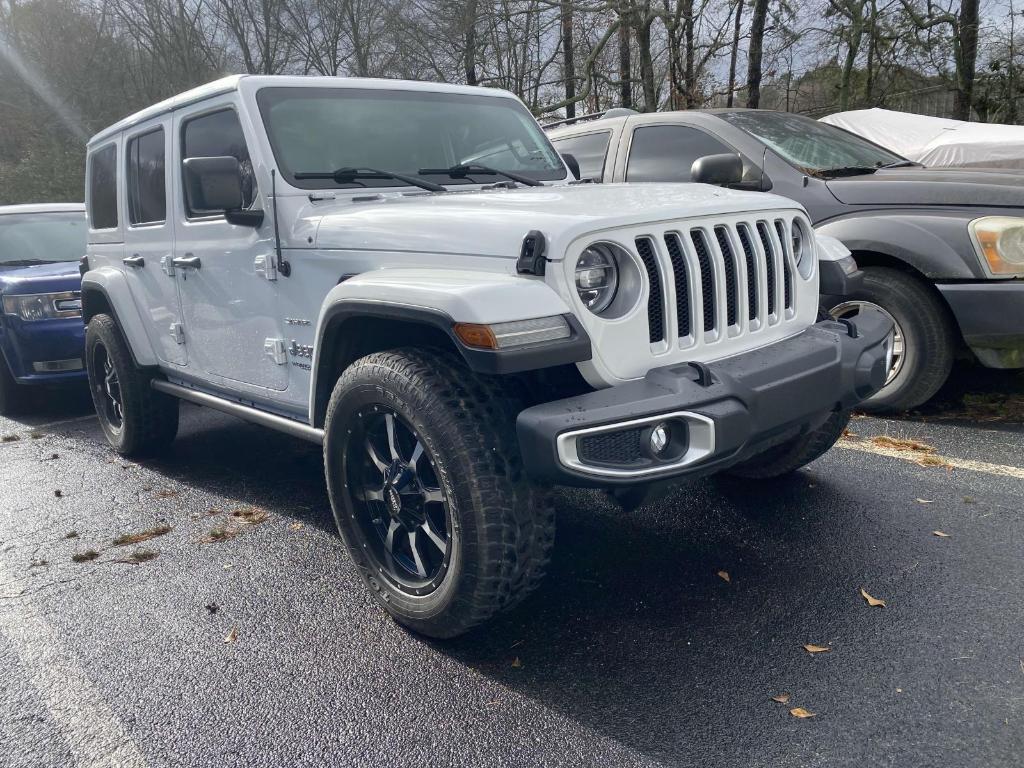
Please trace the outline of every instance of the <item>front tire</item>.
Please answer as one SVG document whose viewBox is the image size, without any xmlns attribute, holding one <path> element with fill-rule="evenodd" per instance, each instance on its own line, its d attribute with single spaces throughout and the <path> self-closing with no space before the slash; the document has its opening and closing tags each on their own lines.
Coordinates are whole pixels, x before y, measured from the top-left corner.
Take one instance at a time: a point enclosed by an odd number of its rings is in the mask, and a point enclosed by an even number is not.
<svg viewBox="0 0 1024 768">
<path fill-rule="evenodd" d="M 86 361 L 91 394 L 101 427 L 109 443 L 121 455 L 131 457 L 150 455 L 167 447 L 174 439 L 178 431 L 179 407 L 177 399 L 151 389 L 151 377 L 136 367 L 129 348 L 115 322 L 109 315 L 99 314 L 90 319 L 86 333 Z"/>
<path fill-rule="evenodd" d="M 773 479 L 793 473 L 826 453 L 842 436 L 850 422 L 850 412 L 841 411 L 832 413 L 823 425 L 810 432 L 803 434 L 733 467 L 728 470 L 729 474 L 746 479 L 761 480 Z"/>
<path fill-rule="evenodd" d="M 0 354 L 0 415 L 5 416 L 17 414 L 24 407 L 25 393 L 22 388 L 13 377 L 4 358 Z"/>
<path fill-rule="evenodd" d="M 955 332 L 946 308 L 930 287 L 914 276 L 898 270 L 884 267 L 865 267 L 863 288 L 828 312 L 834 318 L 854 318 L 863 307 L 879 308 L 893 319 L 895 326 L 895 350 L 893 367 L 883 388 L 860 405 L 861 410 L 873 412 L 892 412 L 909 410 L 926 402 L 938 391 L 948 378 L 953 364 Z"/>
<path fill-rule="evenodd" d="M 533 486 L 523 474 L 514 427 L 520 403 L 497 379 L 476 376 L 448 352 L 404 349 L 372 354 L 353 363 L 337 381 L 328 406 L 325 427 L 324 456 L 327 485 L 337 526 L 355 565 L 377 602 L 402 624 L 419 633 L 436 638 L 453 638 L 519 601 L 540 584 L 554 538 L 554 509 L 547 490 Z"/>
</svg>

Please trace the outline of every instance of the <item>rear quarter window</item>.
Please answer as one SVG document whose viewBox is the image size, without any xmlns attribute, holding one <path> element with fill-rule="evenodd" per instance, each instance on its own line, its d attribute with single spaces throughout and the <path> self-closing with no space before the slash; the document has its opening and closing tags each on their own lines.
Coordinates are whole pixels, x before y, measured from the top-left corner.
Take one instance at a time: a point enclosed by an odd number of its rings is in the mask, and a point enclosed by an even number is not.
<svg viewBox="0 0 1024 768">
<path fill-rule="evenodd" d="M 116 173 L 117 161 L 117 148 L 115 144 L 110 144 L 95 151 L 88 158 L 87 169 L 89 198 L 88 203 L 90 223 L 93 229 L 112 229 L 118 226 Z"/>
<path fill-rule="evenodd" d="M 598 182 L 602 181 L 606 157 L 611 135 L 610 131 L 597 132 L 568 137 L 552 139 L 552 143 L 559 152 L 573 155 L 579 164 L 581 179 L 591 179 Z"/>
</svg>

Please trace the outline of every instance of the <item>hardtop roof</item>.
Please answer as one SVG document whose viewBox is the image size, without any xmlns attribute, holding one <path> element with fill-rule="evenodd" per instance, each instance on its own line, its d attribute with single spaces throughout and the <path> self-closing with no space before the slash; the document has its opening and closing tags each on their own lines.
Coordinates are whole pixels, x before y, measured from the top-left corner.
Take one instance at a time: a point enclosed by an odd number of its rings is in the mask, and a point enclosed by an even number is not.
<svg viewBox="0 0 1024 768">
<path fill-rule="evenodd" d="M 351 88 L 458 93 L 490 96 L 500 98 L 517 98 L 506 90 L 482 87 L 393 79 L 337 77 L 328 76 L 252 75 L 227 76 L 176 95 L 132 114 L 96 133 L 87 143 L 90 148 L 135 125 L 188 105 L 237 90 L 255 91 L 265 87 L 296 87 Z"/>
</svg>

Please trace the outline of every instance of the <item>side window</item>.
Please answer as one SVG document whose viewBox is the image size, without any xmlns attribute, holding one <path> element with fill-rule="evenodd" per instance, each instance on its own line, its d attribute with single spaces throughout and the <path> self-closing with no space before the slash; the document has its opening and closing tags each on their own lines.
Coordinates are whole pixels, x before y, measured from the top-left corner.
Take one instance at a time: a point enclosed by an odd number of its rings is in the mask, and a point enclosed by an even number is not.
<svg viewBox="0 0 1024 768">
<path fill-rule="evenodd" d="M 243 208 L 248 209 L 252 207 L 257 198 L 257 186 L 253 166 L 237 114 L 234 110 L 226 109 L 188 120 L 182 126 L 182 160 L 197 157 L 215 157 L 234 156 L 239 162 L 243 195 Z M 187 213 L 190 217 L 208 215 L 210 211 L 190 210 L 186 199 L 185 204 Z"/>
<path fill-rule="evenodd" d="M 118 227 L 116 179 L 117 153 L 116 145 L 110 144 L 94 152 L 88 158 L 89 211 L 91 227 L 95 229 L 109 229 Z"/>
<path fill-rule="evenodd" d="M 145 224 L 163 222 L 166 218 L 165 149 L 163 128 L 132 138 L 127 145 L 127 189 L 129 220 L 131 224 Z"/>
<path fill-rule="evenodd" d="M 693 162 L 703 156 L 724 153 L 735 153 L 733 149 L 702 131 L 689 127 L 676 125 L 641 126 L 633 132 L 626 173 L 626 182 L 688 182 L 691 178 L 690 170 Z"/>
<path fill-rule="evenodd" d="M 598 182 L 602 181 L 605 161 L 611 135 L 610 130 L 570 137 L 553 139 L 552 143 L 559 152 L 573 155 L 579 164 L 582 179 L 591 179 Z"/>
</svg>

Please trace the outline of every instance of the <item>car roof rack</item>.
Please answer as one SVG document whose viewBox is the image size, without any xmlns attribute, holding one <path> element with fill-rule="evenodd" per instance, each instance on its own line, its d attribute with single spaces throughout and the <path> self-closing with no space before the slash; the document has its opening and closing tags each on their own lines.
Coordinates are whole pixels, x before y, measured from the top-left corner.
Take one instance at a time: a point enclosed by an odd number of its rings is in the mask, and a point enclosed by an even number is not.
<svg viewBox="0 0 1024 768">
<path fill-rule="evenodd" d="M 579 122 L 589 121 L 607 118 L 622 117 L 639 114 L 637 110 L 625 107 L 616 107 L 608 110 L 586 114 L 544 124 L 542 128 L 546 130 L 560 126 L 573 124 Z"/>
</svg>

